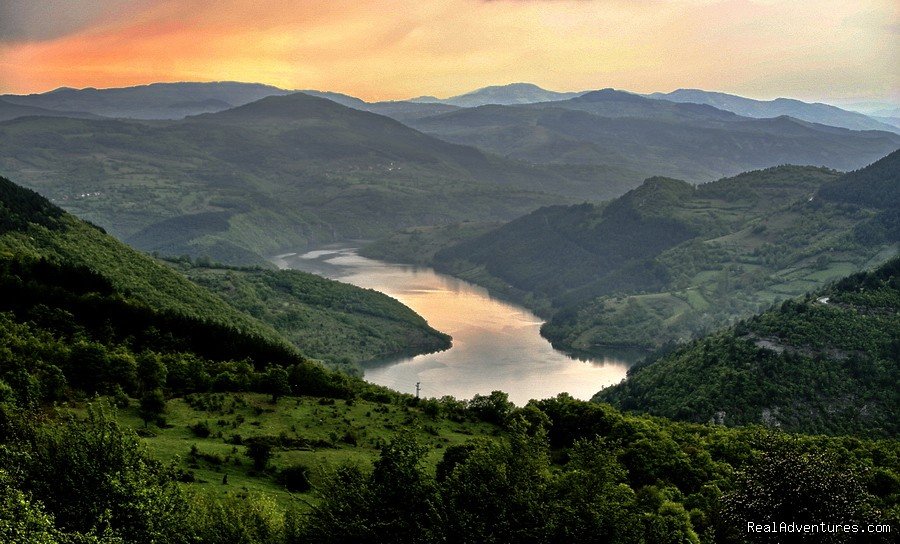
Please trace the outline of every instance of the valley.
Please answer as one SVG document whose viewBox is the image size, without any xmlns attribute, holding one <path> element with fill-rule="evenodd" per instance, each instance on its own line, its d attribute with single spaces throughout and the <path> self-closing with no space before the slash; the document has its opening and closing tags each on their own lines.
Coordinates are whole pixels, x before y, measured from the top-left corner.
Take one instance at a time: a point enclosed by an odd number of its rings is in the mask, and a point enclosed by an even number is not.
<svg viewBox="0 0 900 544">
<path fill-rule="evenodd" d="M 601 387 L 619 383 L 633 360 L 618 354 L 578 360 L 555 350 L 539 334 L 541 320 L 524 308 L 491 298 L 484 289 L 437 273 L 427 268 L 400 266 L 359 257 L 353 248 L 332 247 L 303 254 L 278 257 L 275 261 L 280 268 L 305 270 L 365 288 L 377 290 L 397 299 L 428 320 L 428 324 L 452 336 L 452 347 L 435 353 L 414 356 L 386 358 L 364 365 L 364 379 L 402 393 L 413 394 L 420 383 L 422 396 L 438 398 L 448 395 L 465 399 L 499 390 L 505 392 L 516 405 L 523 406 L 533 399 L 547 398 L 564 391 L 576 398 L 587 400 Z"/>
<path fill-rule="evenodd" d="M 853 272 L 880 264 L 896 254 L 899 240 L 894 221 L 898 201 L 893 195 L 900 157 L 897 152 L 851 175 L 810 167 L 781 167 L 752 172 L 695 187 L 677 180 L 655 177 L 620 198 L 604 204 L 546 207 L 495 229 L 468 231 L 467 236 L 450 236 L 461 231 L 450 229 L 401 233 L 363 249 L 363 255 L 406 259 L 417 245 L 430 247 L 424 262 L 437 269 L 480 284 L 501 296 L 523 303 L 548 320 L 541 332 L 561 349 L 588 353 L 623 347 L 655 349 L 669 342 L 681 342 L 762 310 L 779 301 L 798 296 Z"/>
<path fill-rule="evenodd" d="M 582 542 L 747 544 L 746 520 L 845 521 L 895 531 L 898 526 L 900 443 L 898 439 L 900 137 L 869 117 L 796 101 L 745 101 L 715 93 L 646 97 L 610 89 L 559 94 L 526 84 L 490 87 L 444 99 L 370 102 L 332 91 L 291 92 L 268 85 L 181 83 L 108 90 L 89 89 L 0 98 L 0 199 L 0 541 L 20 544 L 437 542 L 520 543 Z M 891 542 L 888 532 L 848 542 Z M 766 116 L 773 107 L 808 118 Z"/>
</svg>

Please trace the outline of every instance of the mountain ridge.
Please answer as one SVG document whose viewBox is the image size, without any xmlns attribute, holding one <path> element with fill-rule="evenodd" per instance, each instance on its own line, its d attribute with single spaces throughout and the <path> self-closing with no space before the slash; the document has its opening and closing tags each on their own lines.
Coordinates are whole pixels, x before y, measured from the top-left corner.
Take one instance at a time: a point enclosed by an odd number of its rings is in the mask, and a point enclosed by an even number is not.
<svg viewBox="0 0 900 544">
<path fill-rule="evenodd" d="M 891 185 L 900 157 L 900 150 L 858 171 L 845 174 L 822 168 L 785 166 L 750 172 L 698 186 L 656 177 L 610 203 L 545 207 L 492 230 L 475 232 L 468 238 L 448 240 L 442 248 L 429 247 L 434 256 L 429 264 L 531 307 L 548 320 L 541 331 L 558 349 L 601 354 L 610 347 L 655 347 L 670 340 L 679 342 L 770 305 L 773 301 L 801 294 L 866 266 L 877 264 L 896 254 L 900 236 L 897 202 L 879 197 L 881 185 Z M 860 179 L 865 181 L 867 198 L 854 192 Z M 375 246 L 367 255 L 375 257 L 387 242 Z M 390 254 L 403 255 L 410 252 L 395 247 Z M 841 192 L 846 198 L 828 196 L 829 190 Z M 405 243 L 401 237 L 392 240 L 394 245 Z"/>
<path fill-rule="evenodd" d="M 767 101 L 747 98 L 731 94 L 693 89 L 678 89 L 668 93 L 653 93 L 645 96 L 656 99 L 662 99 L 680 102 L 705 104 L 746 116 L 758 118 L 776 117 L 780 115 L 789 115 L 796 118 L 817 123 L 856 130 L 881 130 L 895 132 L 900 132 L 895 125 L 877 120 L 870 116 L 823 103 L 810 103 L 794 99 L 782 97 Z"/>
<path fill-rule="evenodd" d="M 630 181 L 620 179 L 618 170 L 592 167 L 538 167 L 493 156 L 472 147 L 445 142 L 386 117 L 346 107 L 326 99 L 297 93 L 270 97 L 229 110 L 158 123 L 123 120 L 91 120 L 32 118 L 0 122 L 0 165 L 22 181 L 123 239 L 140 243 L 141 250 L 209 257 L 230 264 L 265 264 L 266 256 L 341 239 L 372 238 L 397 228 L 470 219 L 486 220 L 509 219 L 545 203 L 570 201 L 568 194 L 612 194 Z"/>
</svg>

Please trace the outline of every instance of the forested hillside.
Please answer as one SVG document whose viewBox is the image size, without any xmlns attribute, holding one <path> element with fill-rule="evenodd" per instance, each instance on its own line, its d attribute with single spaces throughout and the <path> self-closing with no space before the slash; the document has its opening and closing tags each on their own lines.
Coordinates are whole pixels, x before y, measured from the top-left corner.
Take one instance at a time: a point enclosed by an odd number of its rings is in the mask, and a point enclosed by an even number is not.
<svg viewBox="0 0 900 544">
<path fill-rule="evenodd" d="M 298 93 L 285 96 L 272 96 L 231 110 L 174 121 L 85 120 L 32 117 L 0 123 L 0 166 L 22 184 L 35 189 L 69 211 L 106 228 L 111 234 L 145 251 L 158 251 L 170 255 L 206 256 L 230 264 L 263 264 L 268 256 L 328 241 L 375 237 L 403 227 L 442 224 L 469 219 L 507 220 L 545 204 L 567 202 L 590 195 L 612 197 L 637 183 L 639 177 L 620 178 L 618 170 L 592 166 L 547 168 L 506 160 L 469 147 L 447 143 L 416 131 L 386 117 L 349 108 L 329 100 Z"/>
<path fill-rule="evenodd" d="M 482 284 L 503 295 L 522 301 L 551 318 L 541 331 L 558 346 L 579 351 L 598 351 L 615 346 L 652 347 L 715 329 L 739 316 L 749 316 L 777 301 L 802 294 L 852 272 L 886 260 L 896 253 L 898 201 L 891 198 L 900 154 L 896 152 L 864 169 L 844 175 L 825 169 L 787 166 L 752 172 L 695 187 L 677 180 L 654 178 L 620 198 L 605 204 L 544 208 L 480 236 L 454 243 L 434 252 L 433 264 L 441 269 Z"/>
<path fill-rule="evenodd" d="M 448 349 L 451 344 L 448 336 L 429 327 L 424 319 L 394 299 L 380 292 L 360 288 L 296 270 L 271 270 L 256 268 L 241 268 L 218 266 L 206 263 L 193 263 L 182 259 L 171 261 L 174 267 L 193 281 L 211 291 L 236 308 L 270 325 L 306 355 L 323 361 L 330 367 L 353 373 L 359 373 L 358 363 L 403 354 L 416 354 Z"/>
<path fill-rule="evenodd" d="M 255 301 L 282 287 L 289 291 L 287 312 L 299 309 L 298 288 L 312 281 L 304 275 L 254 274 L 211 268 L 186 272 L 227 291 L 251 289 L 254 297 L 233 296 L 232 307 L 169 268 L 131 250 L 34 193 L 0 179 L 0 444 L 0 539 L 6 542 L 298 544 L 302 542 L 592 542 L 599 537 L 626 543 L 744 542 L 746 521 L 781 518 L 813 523 L 839 513 L 838 521 L 897 528 L 898 441 L 837 437 L 788 437 L 756 428 L 730 429 L 623 414 L 606 405 L 577 401 L 565 394 L 517 408 L 500 391 L 470 399 L 415 399 L 327 370 L 301 356 L 265 326 L 234 308 L 274 312 L 274 305 Z M 317 281 L 307 301 L 331 309 L 338 300 L 379 303 L 363 294 L 329 295 L 330 282 Z M 889 542 L 879 533 L 852 542 Z"/>
<path fill-rule="evenodd" d="M 691 421 L 710 421 L 732 425 L 759 423 L 795 432 L 867 435 L 897 437 L 900 433 L 900 390 L 896 387 L 900 380 L 900 257 L 872 271 L 854 274 L 801 299 L 789 301 L 727 329 L 649 359 L 631 369 L 625 382 L 597 393 L 596 399 L 609 402 L 623 409 Z"/>
<path fill-rule="evenodd" d="M 350 367 L 356 361 L 397 353 L 418 353 L 447 347 L 447 337 L 429 328 L 421 318 L 388 296 L 294 272 L 216 270 L 228 276 L 217 279 L 211 267 L 189 274 L 223 291 L 229 302 L 164 265 L 125 246 L 93 226 L 76 219 L 33 192 L 0 177 L 0 330 L 0 345 L 5 363 L 0 373 L 27 405 L 65 397 L 68 386 L 90 392 L 150 393 L 165 385 L 167 391 L 204 390 L 225 385 L 242 388 L 269 389 L 268 368 L 295 368 L 291 381 L 296 390 L 348 391 L 369 386 L 313 364 L 300 350 L 310 349 L 314 356 Z M 152 387 L 148 388 L 143 374 L 151 368 L 160 369 Z"/>
</svg>

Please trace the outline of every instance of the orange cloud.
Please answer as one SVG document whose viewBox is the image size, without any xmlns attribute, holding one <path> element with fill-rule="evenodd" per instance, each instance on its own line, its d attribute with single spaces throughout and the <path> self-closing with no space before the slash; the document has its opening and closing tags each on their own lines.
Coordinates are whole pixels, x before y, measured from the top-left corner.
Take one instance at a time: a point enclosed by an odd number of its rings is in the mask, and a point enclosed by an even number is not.
<svg viewBox="0 0 900 544">
<path fill-rule="evenodd" d="M 59 36 L 36 40 L 0 40 L 0 92 L 37 92 L 60 86 L 119 86 L 161 81 L 239 80 L 264 82 L 285 87 L 336 90 L 369 99 L 394 99 L 424 94 L 451 95 L 484 85 L 526 80 L 554 89 L 586 89 L 610 86 L 638 91 L 667 90 L 682 86 L 701 87 L 759 96 L 840 97 L 897 95 L 900 48 L 895 31 L 899 15 L 893 0 L 616 0 L 601 1 L 443 0 L 398 1 L 294 0 L 224 0 L 214 3 L 197 0 L 143 0 L 118 17 L 107 14 Z M 29 31 L 41 36 L 40 27 Z"/>
</svg>

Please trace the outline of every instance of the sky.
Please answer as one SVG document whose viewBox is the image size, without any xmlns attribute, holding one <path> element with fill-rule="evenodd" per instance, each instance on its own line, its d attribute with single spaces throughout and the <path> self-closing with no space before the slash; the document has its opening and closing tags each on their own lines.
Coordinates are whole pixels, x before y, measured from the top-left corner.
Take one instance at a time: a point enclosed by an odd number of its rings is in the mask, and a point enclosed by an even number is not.
<svg viewBox="0 0 900 544">
<path fill-rule="evenodd" d="M 164 81 L 239 81 L 268 83 L 282 88 L 332 90 L 371 100 L 400 99 L 423 95 L 451 96 L 489 85 L 528 81 L 553 90 L 584 90 L 610 87 L 637 92 L 668 91 L 684 87 L 730 92 L 764 100 L 781 96 L 823 101 L 876 100 L 900 102 L 900 2 L 893 0 L 200 0 L 0 0 L 0 93 L 42 92 L 59 87 L 117 87 Z"/>
</svg>

